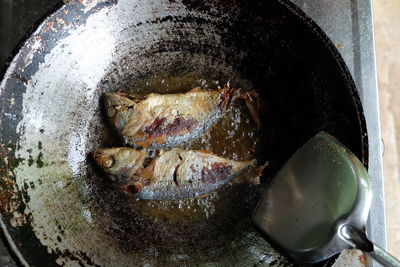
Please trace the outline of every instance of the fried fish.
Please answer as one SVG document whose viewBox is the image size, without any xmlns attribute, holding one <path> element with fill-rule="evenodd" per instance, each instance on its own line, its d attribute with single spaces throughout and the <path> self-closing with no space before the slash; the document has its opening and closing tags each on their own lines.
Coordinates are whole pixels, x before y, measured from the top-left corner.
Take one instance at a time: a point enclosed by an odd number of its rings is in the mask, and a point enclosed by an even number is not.
<svg viewBox="0 0 400 267">
<path fill-rule="evenodd" d="M 258 167 L 254 160 L 248 161 L 235 161 L 218 156 L 206 151 L 185 150 L 180 148 L 175 148 L 168 151 L 159 151 L 161 153 L 146 163 L 146 158 L 143 151 L 130 148 L 106 148 L 97 150 L 92 153 L 98 166 L 108 173 L 114 181 L 119 180 L 121 188 L 127 192 L 132 194 L 141 199 L 164 200 L 181 199 L 201 196 L 217 189 L 237 177 L 245 175 L 244 179 L 254 184 L 258 184 L 261 173 L 264 166 Z"/>
<path fill-rule="evenodd" d="M 155 149 L 175 147 L 179 145 L 190 141 L 198 137 L 223 116 L 232 104 L 234 100 L 240 98 L 245 99 L 247 105 L 254 119 L 256 124 L 260 123 L 258 116 L 259 104 L 259 99 L 256 91 L 251 91 L 243 92 L 239 89 L 230 87 L 229 83 L 223 87 L 216 90 L 204 90 L 197 88 L 191 90 L 185 93 L 173 94 L 158 94 L 152 93 L 144 96 L 140 95 L 120 93 L 106 93 L 104 101 L 107 115 L 111 120 L 124 139 L 125 143 L 135 148 L 146 148 Z"/>
</svg>

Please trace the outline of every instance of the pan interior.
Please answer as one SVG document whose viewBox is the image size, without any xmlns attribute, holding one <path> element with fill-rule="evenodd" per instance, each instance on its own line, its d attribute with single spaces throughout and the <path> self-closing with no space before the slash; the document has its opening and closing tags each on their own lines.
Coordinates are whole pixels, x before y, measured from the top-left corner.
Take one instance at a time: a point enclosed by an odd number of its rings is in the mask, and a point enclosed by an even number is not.
<svg viewBox="0 0 400 267">
<path fill-rule="evenodd" d="M 89 160 L 86 176 L 92 190 L 90 197 L 95 204 L 94 211 L 103 215 L 98 224 L 104 224 L 105 234 L 114 237 L 126 252 L 136 254 L 135 258 L 143 261 L 151 253 L 156 253 L 157 262 L 186 260 L 184 262 L 199 263 L 204 262 L 204 255 L 208 256 L 208 262 L 217 262 L 233 264 L 248 262 L 268 262 L 280 257 L 254 231 L 251 219 L 252 213 L 265 186 L 253 186 L 236 182 L 236 180 L 204 197 L 173 201 L 157 201 L 141 200 L 118 191 Z M 244 103 L 236 102 L 224 117 L 214 125 L 203 135 L 192 142 L 180 145 L 185 149 L 206 150 L 227 158 L 243 161 L 255 158 L 260 131 L 254 123 Z M 119 88 L 122 92 L 143 94 L 154 93 L 181 93 L 196 87 L 207 89 L 223 86 L 217 75 L 207 76 L 209 68 L 186 72 L 160 72 L 143 79 L 136 79 L 130 83 L 113 85 L 103 82 L 105 92 Z M 99 142 L 92 146 L 106 147 L 123 145 L 116 135 L 108 121 L 104 119 L 104 111 L 100 108 L 95 122 L 104 133 L 99 133 Z M 110 81 L 115 73 L 111 73 L 106 79 Z M 242 80 L 243 86 L 249 86 L 249 82 Z M 116 197 L 109 198 L 111 190 Z M 250 249 L 256 249 L 259 256 Z M 240 77 L 237 73 L 230 75 Z M 243 172 L 242 177 L 249 174 Z M 118 205 L 118 212 L 114 209 Z M 237 255 L 240 249 L 242 253 Z"/>
<path fill-rule="evenodd" d="M 82 21 L 64 12 L 80 2 L 71 1 L 54 14 L 36 33 L 42 33 L 53 17 L 75 22 L 74 27 L 66 27 L 53 45 L 38 49 L 47 39 L 32 39 L 35 45 L 21 48 L 40 56 L 35 70 L 20 67 L 16 59 L 1 84 L 3 96 L 8 94 L 6 110 L 2 116 L 2 142 L 8 154 L 3 173 L 14 185 L 6 190 L 14 194 L 9 203 L 18 202 L 19 209 L 13 209 L 11 203 L 3 214 L 8 226 L 15 230 L 13 236 L 27 261 L 46 266 L 40 258 L 28 252 L 33 248 L 44 247 L 57 263 L 111 266 L 131 266 L 132 262 L 143 265 L 223 265 L 236 266 L 290 264 L 257 233 L 251 223 L 251 215 L 268 180 L 298 147 L 318 131 L 325 130 L 338 138 L 361 158 L 363 154 L 360 115 L 353 97 L 353 86 L 333 52 L 327 48 L 326 41 L 283 4 L 275 1 L 237 1 L 234 6 L 230 1 L 135 1 L 121 0 L 108 5 L 89 5 L 77 11 Z M 247 90 L 257 90 L 262 99 L 262 129 L 256 130 L 246 107 L 240 102 L 205 135 L 186 147 L 190 149 L 208 149 L 219 155 L 237 160 L 244 160 L 256 157 L 259 163 L 270 162 L 259 187 L 233 183 L 202 198 L 179 201 L 143 201 L 119 192 L 93 164 L 88 152 L 101 147 L 121 146 L 122 143 L 105 118 L 101 100 L 102 93 L 119 90 L 137 93 L 165 93 L 184 92 L 197 86 L 212 89 L 227 82 Z M 28 81 L 15 90 L 15 72 Z M 25 241 L 22 232 L 35 236 Z M 18 58 L 29 59 L 29 53 L 22 54 Z M 17 118 L 11 123 L 7 122 L 14 114 Z"/>
</svg>

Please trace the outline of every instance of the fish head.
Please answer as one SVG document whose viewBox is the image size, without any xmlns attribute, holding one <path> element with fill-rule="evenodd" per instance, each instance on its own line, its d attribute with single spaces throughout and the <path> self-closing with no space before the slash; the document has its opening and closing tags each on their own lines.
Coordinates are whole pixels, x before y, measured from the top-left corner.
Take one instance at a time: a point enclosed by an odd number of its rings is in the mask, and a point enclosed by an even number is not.
<svg viewBox="0 0 400 267">
<path fill-rule="evenodd" d="M 135 97 L 127 94 L 119 93 L 104 93 L 104 104 L 107 116 L 111 119 L 115 126 L 119 130 L 123 130 L 128 121 L 130 117 L 134 107 L 137 102 Z"/>
<path fill-rule="evenodd" d="M 140 172 L 143 168 L 144 161 L 147 156 L 146 152 L 125 147 L 119 148 L 109 148 L 99 149 L 91 153 L 97 165 L 103 170 L 111 176 L 111 177 L 120 181 L 125 181 L 129 180 L 136 174 Z"/>
</svg>

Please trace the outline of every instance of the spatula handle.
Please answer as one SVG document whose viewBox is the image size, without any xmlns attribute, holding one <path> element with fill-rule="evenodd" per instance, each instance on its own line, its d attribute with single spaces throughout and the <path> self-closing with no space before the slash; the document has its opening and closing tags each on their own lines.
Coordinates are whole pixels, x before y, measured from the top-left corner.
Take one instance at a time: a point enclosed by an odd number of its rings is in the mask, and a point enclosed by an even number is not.
<svg viewBox="0 0 400 267">
<path fill-rule="evenodd" d="M 400 267 L 400 261 L 391 255 L 386 251 L 377 245 L 371 242 L 367 237 L 364 232 L 357 228 L 349 224 L 347 224 L 341 227 L 341 237 L 347 242 L 353 246 L 354 248 L 359 249 L 365 252 L 375 260 L 381 264 L 386 267 Z"/>
<path fill-rule="evenodd" d="M 377 245 L 375 244 L 373 244 L 373 251 L 367 253 L 373 258 L 373 259 L 380 263 L 384 266 L 391 266 L 400 267 L 400 261 L 383 249 Z"/>
</svg>

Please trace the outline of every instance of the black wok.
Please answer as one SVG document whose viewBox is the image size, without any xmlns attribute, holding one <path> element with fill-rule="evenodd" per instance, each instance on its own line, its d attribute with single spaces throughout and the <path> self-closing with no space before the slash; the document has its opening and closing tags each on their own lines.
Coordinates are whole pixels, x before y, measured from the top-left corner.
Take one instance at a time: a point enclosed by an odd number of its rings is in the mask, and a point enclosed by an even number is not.
<svg viewBox="0 0 400 267">
<path fill-rule="evenodd" d="M 256 232 L 251 223 L 251 215 L 266 183 L 297 148 L 317 132 L 324 130 L 335 136 L 348 147 L 367 165 L 368 158 L 367 133 L 361 104 L 353 81 L 340 55 L 321 29 L 289 1 L 223 1 L 129 1 L 78 1 L 72 0 L 47 17 L 23 44 L 4 73 L 0 87 L 1 129 L 1 224 L 8 242 L 22 264 L 41 266 L 69 264 L 112 266 L 153 265 L 277 265 L 289 263 L 285 257 L 277 252 Z M 214 81 L 227 82 L 248 89 L 257 90 L 262 99 L 262 128 L 256 153 L 260 162 L 270 161 L 260 187 L 234 186 L 217 192 L 204 200 L 170 203 L 171 207 L 163 207 L 154 202 L 143 203 L 116 191 L 94 167 L 87 153 L 99 147 L 122 145 L 104 121 L 100 101 L 101 93 L 122 88 L 129 91 L 149 92 L 155 89 L 151 86 L 166 79 L 173 83 L 178 80 L 180 85 L 162 92 L 171 92 L 190 89 L 202 78 L 207 85 Z M 191 210 L 185 209 L 184 205 L 191 205 Z M 202 211 L 193 212 L 194 206 Z"/>
</svg>

